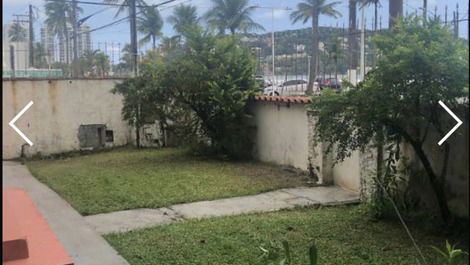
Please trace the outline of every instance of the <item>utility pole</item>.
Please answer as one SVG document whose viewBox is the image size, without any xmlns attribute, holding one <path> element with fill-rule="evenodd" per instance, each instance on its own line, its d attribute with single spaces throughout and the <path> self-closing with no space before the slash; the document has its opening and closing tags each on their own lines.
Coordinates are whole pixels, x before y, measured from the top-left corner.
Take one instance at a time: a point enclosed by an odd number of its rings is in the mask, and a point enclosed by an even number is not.
<svg viewBox="0 0 470 265">
<path fill-rule="evenodd" d="M 446 4 L 445 6 L 445 15 L 444 22 L 447 27 L 447 16 L 448 8 Z"/>
<path fill-rule="evenodd" d="M 361 43 L 360 54 L 361 52 L 360 59 L 360 75 L 361 81 L 364 81 L 365 73 L 365 18 L 364 7 L 362 7 L 361 10 Z"/>
<path fill-rule="evenodd" d="M 268 7 L 256 5 L 254 6 L 249 7 L 252 8 L 260 8 L 271 9 L 272 13 L 272 29 L 271 34 L 272 54 L 272 79 L 273 95 L 275 95 L 276 89 L 275 75 L 275 49 L 274 30 L 274 10 L 292 10 L 289 8 L 282 8 Z"/>
<path fill-rule="evenodd" d="M 423 17 L 425 23 L 427 19 L 427 0 L 424 0 L 423 3 Z"/>
<path fill-rule="evenodd" d="M 455 28 L 456 26 L 455 33 L 456 31 L 455 35 L 455 38 L 458 39 L 459 33 L 459 6 L 457 2 L 456 7 L 456 21 Z"/>
<path fill-rule="evenodd" d="M 138 55 L 137 42 L 136 19 L 136 5 L 135 0 L 129 0 L 129 4 L 130 24 L 131 42 L 131 46 L 132 64 L 133 76 L 136 77 L 138 73 L 138 64 L 137 59 Z"/>
<path fill-rule="evenodd" d="M 30 63 L 30 67 L 34 67 L 34 40 L 33 21 L 33 6 L 31 5 L 29 5 L 29 49 Z"/>
<path fill-rule="evenodd" d="M 77 74 L 77 67 L 75 63 L 78 59 L 78 43 L 77 36 L 78 38 L 77 21 L 77 4 L 76 0 L 72 0 L 72 14 L 71 18 L 72 22 L 73 40 L 72 39 L 73 47 L 73 61 L 72 59 L 73 65 L 73 74 L 75 78 Z"/>
<path fill-rule="evenodd" d="M 435 6 L 434 11 L 434 19 L 436 20 L 438 16 L 437 11 L 438 13 L 438 9 L 437 6 Z"/>
</svg>

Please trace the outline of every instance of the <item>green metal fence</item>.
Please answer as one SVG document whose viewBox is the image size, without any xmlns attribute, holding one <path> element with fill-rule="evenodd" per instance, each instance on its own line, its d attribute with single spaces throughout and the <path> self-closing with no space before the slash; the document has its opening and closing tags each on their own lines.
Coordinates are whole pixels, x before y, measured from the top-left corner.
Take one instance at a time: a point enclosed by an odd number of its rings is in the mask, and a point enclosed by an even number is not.
<svg viewBox="0 0 470 265">
<path fill-rule="evenodd" d="M 63 71 L 60 69 L 44 69 L 38 70 L 34 69 L 36 70 L 15 70 L 13 75 L 13 71 L 3 71 L 3 78 L 10 78 L 14 77 L 19 78 L 38 78 L 59 77 L 63 77 Z"/>
</svg>

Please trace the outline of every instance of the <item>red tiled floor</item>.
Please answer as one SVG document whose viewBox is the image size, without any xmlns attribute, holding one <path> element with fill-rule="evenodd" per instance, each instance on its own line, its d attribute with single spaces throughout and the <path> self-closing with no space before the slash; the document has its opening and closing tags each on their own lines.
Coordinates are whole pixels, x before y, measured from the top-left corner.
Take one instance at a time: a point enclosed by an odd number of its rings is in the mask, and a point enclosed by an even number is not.
<svg viewBox="0 0 470 265">
<path fill-rule="evenodd" d="M 22 189 L 5 189 L 2 191 L 3 201 L 3 235 L 2 242 L 3 246 L 8 245 L 7 249 L 4 248 L 4 265 L 56 265 L 73 264 L 72 260 L 65 251 L 61 244 L 45 220 L 36 208 L 26 192 Z M 22 258 L 8 261 L 5 261 L 5 256 L 10 256 L 10 258 Z M 8 247 L 13 248 L 17 255 L 8 250 Z"/>
</svg>

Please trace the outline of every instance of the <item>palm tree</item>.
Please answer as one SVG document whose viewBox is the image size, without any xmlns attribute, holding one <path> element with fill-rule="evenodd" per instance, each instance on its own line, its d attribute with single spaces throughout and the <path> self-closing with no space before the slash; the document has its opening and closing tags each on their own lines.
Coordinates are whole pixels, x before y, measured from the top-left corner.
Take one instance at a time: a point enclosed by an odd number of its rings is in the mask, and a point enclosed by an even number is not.
<svg viewBox="0 0 470 265">
<path fill-rule="evenodd" d="M 389 28 L 391 28 L 395 25 L 396 21 L 397 18 L 403 16 L 403 0 L 389 0 Z"/>
<path fill-rule="evenodd" d="M 213 5 L 213 6 L 204 16 L 206 20 L 210 27 L 218 29 L 220 34 L 225 34 L 225 30 L 229 30 L 233 36 L 237 30 L 245 32 L 260 30 L 264 30 L 264 28 L 259 24 L 253 21 L 250 16 L 255 7 L 248 7 L 249 0 L 211 0 Z"/>
<path fill-rule="evenodd" d="M 10 41 L 15 42 L 22 42 L 26 40 L 27 36 L 27 32 L 25 28 L 18 22 L 16 22 L 12 24 L 12 25 L 9 29 L 8 34 Z"/>
<path fill-rule="evenodd" d="M 336 18 L 342 15 L 334 7 L 341 2 L 333 2 L 329 3 L 325 0 L 304 0 L 304 2 L 299 3 L 296 10 L 291 13 L 290 18 L 293 24 L 301 20 L 304 23 L 311 19 L 312 23 L 313 39 L 313 43 L 312 58 L 310 66 L 310 74 L 306 94 L 313 94 L 313 86 L 315 79 L 317 75 L 317 69 L 316 64 L 318 55 L 319 43 L 319 16 L 324 15 Z"/>
<path fill-rule="evenodd" d="M 65 43 L 66 61 L 67 65 L 69 62 L 69 38 L 68 23 L 70 23 L 70 18 L 68 15 L 71 11 L 71 5 L 68 1 L 64 0 L 56 0 L 58 1 L 53 1 L 46 3 L 45 7 L 45 11 L 47 18 L 45 21 L 46 25 L 52 30 L 55 35 L 57 35 L 60 41 L 65 39 Z"/>
<path fill-rule="evenodd" d="M 37 42 L 36 44 L 35 42 L 34 53 L 34 65 L 32 65 L 36 68 L 46 68 L 48 64 L 46 58 L 46 50 L 43 44 L 39 42 Z"/>
<path fill-rule="evenodd" d="M 176 37 L 163 37 L 160 47 L 160 49 L 161 53 L 165 55 L 170 53 L 178 48 L 179 42 L 179 37 L 175 36 Z"/>
<path fill-rule="evenodd" d="M 97 74 L 101 77 L 103 77 L 108 74 L 107 73 L 109 70 L 109 59 L 107 55 L 106 56 L 103 52 L 99 52 L 95 54 L 94 59 L 95 65 L 97 69 Z"/>
<path fill-rule="evenodd" d="M 139 41 L 142 44 L 152 41 L 152 48 L 155 49 L 156 45 L 156 38 L 162 36 L 161 30 L 163 26 L 163 21 L 159 12 L 157 8 L 149 6 L 149 7 L 142 9 L 143 13 L 142 15 L 138 17 L 137 23 L 137 27 L 138 31 L 146 35 Z"/>
<path fill-rule="evenodd" d="M 198 18 L 196 6 L 190 5 L 180 5 L 176 7 L 175 8 L 171 16 L 168 17 L 167 20 L 169 23 L 173 25 L 173 29 L 180 35 L 183 35 L 184 29 L 190 26 L 198 24 L 200 19 Z"/>
<path fill-rule="evenodd" d="M 348 37 L 349 59 L 349 69 L 355 69 L 357 68 L 358 58 L 358 46 L 356 33 L 357 27 L 356 23 L 357 9 L 357 0 L 349 0 L 349 32 Z"/>
<path fill-rule="evenodd" d="M 378 5 L 380 4 L 380 0 L 359 0 L 361 1 L 361 5 L 360 8 L 364 8 L 365 6 L 374 5 L 374 31 L 377 31 L 378 21 Z"/>
</svg>

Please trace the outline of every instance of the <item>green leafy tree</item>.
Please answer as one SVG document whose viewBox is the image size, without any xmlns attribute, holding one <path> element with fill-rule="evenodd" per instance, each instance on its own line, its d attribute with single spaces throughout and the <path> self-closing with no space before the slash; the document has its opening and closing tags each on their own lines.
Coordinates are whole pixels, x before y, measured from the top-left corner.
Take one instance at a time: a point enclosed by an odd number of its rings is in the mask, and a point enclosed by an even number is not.
<svg viewBox="0 0 470 265">
<path fill-rule="evenodd" d="M 142 9 L 143 14 L 139 16 L 137 22 L 137 28 L 140 33 L 144 34 L 144 37 L 140 41 L 141 45 L 147 43 L 151 41 L 152 43 L 152 48 L 155 49 L 156 47 L 156 39 L 162 36 L 161 30 L 163 26 L 163 20 L 157 8 L 150 6 Z"/>
<path fill-rule="evenodd" d="M 37 68 L 47 68 L 48 66 L 48 64 L 46 58 L 46 51 L 43 45 L 39 42 L 37 42 L 36 44 L 35 42 L 34 51 L 35 51 L 34 56 L 34 67 Z"/>
<path fill-rule="evenodd" d="M 18 22 L 16 22 L 12 24 L 12 25 L 9 29 L 8 34 L 10 41 L 15 42 L 22 42 L 26 41 L 27 37 L 27 32 L 25 28 Z"/>
<path fill-rule="evenodd" d="M 132 69 L 132 65 L 131 48 L 129 44 L 126 44 L 121 50 L 123 54 L 122 55 L 120 59 L 121 60 L 119 64 L 117 65 L 115 70 L 117 74 L 122 74 L 129 73 Z"/>
<path fill-rule="evenodd" d="M 98 76 L 103 77 L 107 75 L 110 69 L 110 67 L 109 56 L 108 56 L 103 52 L 99 52 L 95 54 L 94 59 L 94 66 L 96 66 L 96 68 Z"/>
<path fill-rule="evenodd" d="M 175 7 L 172 14 L 167 19 L 168 22 L 173 25 L 173 28 L 180 36 L 183 35 L 186 28 L 191 27 L 198 24 L 200 19 L 198 18 L 196 6 L 190 5 L 180 5 Z"/>
<path fill-rule="evenodd" d="M 317 76 L 317 71 L 316 64 L 319 52 L 319 19 L 320 15 L 324 15 L 332 17 L 338 17 L 342 15 L 334 8 L 341 2 L 333 2 L 329 3 L 325 0 L 305 0 L 298 4 L 296 10 L 291 13 L 290 18 L 293 24 L 301 21 L 305 23 L 311 20 L 312 24 L 313 37 L 312 46 L 313 46 L 309 80 L 306 93 L 311 95 L 313 92 L 313 83 Z"/>
<path fill-rule="evenodd" d="M 255 94 L 257 87 L 254 77 L 255 71 L 255 64 L 249 50 L 239 45 L 239 40 L 235 37 L 226 37 L 220 38 L 196 29 L 186 35 L 186 46 L 183 54 L 176 58 L 166 67 L 167 87 L 172 90 L 175 96 L 175 100 L 191 112 L 196 119 L 193 123 L 193 131 L 209 138 L 209 142 L 212 150 L 219 154 L 226 154 L 236 158 L 248 158 L 251 153 L 250 128 L 245 121 L 249 117 L 248 108 L 248 99 Z"/>
<path fill-rule="evenodd" d="M 251 31 L 264 30 L 263 26 L 253 21 L 251 14 L 255 7 L 249 7 L 249 0 L 211 0 L 213 7 L 205 14 L 205 18 L 210 27 L 218 30 L 220 34 L 225 34 L 225 30 L 229 30 L 232 35 L 238 31 L 247 32 Z"/>
<path fill-rule="evenodd" d="M 144 124 L 151 121 L 154 114 L 154 105 L 150 97 L 151 90 L 149 90 L 146 84 L 146 78 L 138 76 L 139 77 L 128 79 L 121 83 L 116 85 L 112 92 L 116 94 L 121 94 L 123 97 L 122 118 L 135 128 L 136 142 L 137 149 L 141 147 L 140 134 L 141 129 Z"/>
<path fill-rule="evenodd" d="M 326 93 L 313 103 L 311 107 L 318 117 L 315 135 L 316 140 L 331 144 L 329 150 L 335 145 L 336 160 L 340 161 L 351 154 L 353 150 L 363 150 L 370 145 L 372 140 L 380 136 L 385 144 L 395 146 L 387 150 L 392 155 L 399 155 L 399 144 L 403 142 L 411 146 L 422 164 L 438 202 L 438 211 L 445 223 L 449 220 L 450 214 L 444 190 L 450 151 L 450 144 L 446 141 L 441 147 L 443 158 L 441 167 L 433 166 L 430 160 L 431 152 L 423 147 L 431 130 L 436 131 L 441 138 L 449 131 L 448 125 L 442 118 L 442 109 L 438 102 L 442 99 L 451 109 L 463 106 L 458 102 L 469 95 L 464 88 L 468 87 L 469 75 L 468 47 L 462 42 L 453 40 L 450 32 L 436 20 L 423 27 L 418 18 L 411 17 L 395 25 L 393 29 L 374 39 L 381 56 L 376 69 L 368 73 L 364 81 L 355 88 L 339 95 Z M 384 178 L 392 175 L 386 173 L 395 168 L 392 162 L 380 177 Z"/>
</svg>

